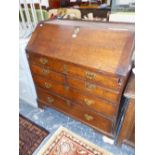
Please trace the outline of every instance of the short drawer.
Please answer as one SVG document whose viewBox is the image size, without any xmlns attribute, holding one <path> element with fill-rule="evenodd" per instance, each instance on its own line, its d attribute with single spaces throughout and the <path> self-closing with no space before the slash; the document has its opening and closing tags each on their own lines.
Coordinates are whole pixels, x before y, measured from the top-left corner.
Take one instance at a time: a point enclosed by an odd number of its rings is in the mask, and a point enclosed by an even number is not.
<svg viewBox="0 0 155 155">
<path fill-rule="evenodd" d="M 77 77 L 87 80 L 91 82 L 94 82 L 102 85 L 106 87 L 110 88 L 114 90 L 121 90 L 124 84 L 124 79 L 121 77 L 116 76 L 112 75 L 109 75 L 100 71 L 96 71 L 95 69 L 89 68 L 85 66 L 81 66 L 71 63 L 56 59 L 52 58 L 50 58 L 36 54 L 32 53 L 29 56 L 29 61 L 42 66 L 49 67 L 54 71 L 66 74 Z"/>
<path fill-rule="evenodd" d="M 80 80 L 76 78 L 68 77 L 67 79 L 68 85 L 74 88 L 78 89 L 83 92 L 86 92 L 95 96 L 97 96 L 107 100 L 108 101 L 115 103 L 118 103 L 120 99 L 120 92 L 113 91 L 106 88 L 100 86 L 96 84 L 88 82 L 89 81 Z"/>
<path fill-rule="evenodd" d="M 69 86 L 68 88 L 68 86 L 64 84 L 58 83 L 57 82 L 46 79 L 42 78 L 44 77 L 33 75 L 33 80 L 34 78 L 35 85 L 47 90 L 47 91 L 51 91 L 62 96 L 67 98 L 72 99 L 71 97 L 71 93 L 70 93 L 71 91 Z"/>
<path fill-rule="evenodd" d="M 90 111 L 83 107 L 77 104 L 72 103 L 70 100 L 66 100 L 66 99 L 46 92 L 41 89 L 37 89 L 38 96 L 38 100 L 41 102 L 46 106 L 53 107 L 62 112 L 66 113 L 66 114 L 71 116 L 83 122 L 92 127 L 101 131 L 102 132 L 108 133 L 112 133 L 113 126 L 113 122 L 112 121 L 97 114 L 92 111 Z"/>
<path fill-rule="evenodd" d="M 43 67 L 37 66 L 39 65 L 35 65 L 31 63 L 30 62 L 30 67 L 32 74 L 34 74 L 42 76 L 51 80 L 63 83 L 65 83 L 65 76 L 63 74 L 55 72 L 46 67 L 46 68 L 42 66 Z"/>
<path fill-rule="evenodd" d="M 49 93 L 46 91 L 42 89 L 37 87 L 37 90 L 36 88 L 38 97 L 39 100 L 44 102 L 46 105 L 53 106 L 57 107 L 64 111 L 68 113 L 71 113 L 72 109 L 70 108 L 74 106 L 73 105 L 71 101 L 70 100 L 58 97 L 58 95 L 54 95 L 50 93 Z"/>
</svg>

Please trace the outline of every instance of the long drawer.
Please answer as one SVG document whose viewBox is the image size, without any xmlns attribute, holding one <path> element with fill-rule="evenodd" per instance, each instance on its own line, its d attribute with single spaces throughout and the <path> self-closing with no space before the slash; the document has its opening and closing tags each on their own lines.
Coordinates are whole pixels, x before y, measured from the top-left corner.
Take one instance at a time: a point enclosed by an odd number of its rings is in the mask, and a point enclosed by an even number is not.
<svg viewBox="0 0 155 155">
<path fill-rule="evenodd" d="M 81 106 L 77 104 L 72 103 L 71 101 L 61 97 L 54 95 L 50 93 L 45 92 L 43 89 L 37 88 L 38 97 L 38 101 L 42 104 L 46 106 L 53 107 L 60 111 L 65 113 L 71 116 L 72 116 L 77 119 L 98 130 L 99 130 L 104 133 L 112 133 L 113 131 L 113 122 L 110 120 L 101 116 L 94 112 L 86 109 Z"/>
<path fill-rule="evenodd" d="M 90 108 L 98 112 L 110 117 L 114 119 L 116 118 L 117 106 L 113 105 L 112 104 L 105 101 L 96 97 L 91 96 L 80 92 L 80 91 L 70 88 L 72 100 L 83 105 L 84 106 L 86 106 L 86 108 Z"/>
<path fill-rule="evenodd" d="M 54 71 L 66 74 L 68 75 L 78 77 L 87 80 L 91 82 L 95 82 L 99 84 L 104 86 L 105 87 L 110 88 L 117 91 L 121 90 L 124 84 L 124 80 L 123 77 L 113 76 L 108 76 L 108 73 L 103 73 L 99 70 L 95 71 L 97 70 L 91 68 L 91 69 L 84 66 L 78 66 L 78 65 L 67 62 L 64 62 L 64 61 L 52 58 L 50 58 L 36 54 L 32 53 L 29 54 L 31 55 L 28 55 L 30 62 L 41 66 L 44 67 L 48 67 Z"/>
<path fill-rule="evenodd" d="M 33 76 L 34 80 L 34 81 L 36 84 L 38 86 L 42 88 L 47 90 L 48 91 L 52 91 L 54 93 L 67 98 L 74 101 L 75 102 L 79 103 L 88 107 L 88 108 L 92 108 L 94 110 L 112 118 L 113 118 L 117 117 L 115 116 L 117 111 L 117 106 L 107 102 L 106 101 L 101 99 L 94 96 L 91 96 L 87 94 L 79 92 L 78 90 L 68 87 L 65 85 L 58 83 L 52 81 L 46 80 L 43 78 L 39 76 Z"/>
</svg>

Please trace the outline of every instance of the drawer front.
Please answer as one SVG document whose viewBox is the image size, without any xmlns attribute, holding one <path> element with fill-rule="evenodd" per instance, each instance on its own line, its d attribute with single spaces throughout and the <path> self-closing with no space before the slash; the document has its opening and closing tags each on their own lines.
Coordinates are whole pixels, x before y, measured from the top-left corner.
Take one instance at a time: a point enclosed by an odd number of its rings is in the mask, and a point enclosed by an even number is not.
<svg viewBox="0 0 155 155">
<path fill-rule="evenodd" d="M 63 73 L 66 74 L 73 76 L 76 76 L 83 79 L 93 82 L 95 82 L 104 86 L 110 88 L 114 90 L 120 90 L 122 87 L 124 83 L 124 79 L 123 79 L 119 77 L 111 77 L 100 72 L 100 73 L 95 71 L 94 69 L 89 69 L 85 67 L 80 66 L 59 60 L 51 58 L 48 58 L 44 56 L 42 56 L 35 54 L 31 53 L 29 56 L 29 60 L 34 63 L 44 66 L 49 67 L 53 70 L 57 72 Z"/>
<path fill-rule="evenodd" d="M 70 101 L 65 99 L 58 96 L 53 95 L 46 92 L 41 89 L 37 89 L 38 97 L 38 99 L 48 106 L 50 107 L 54 107 L 59 110 L 74 117 L 87 124 L 93 127 L 103 131 L 106 132 L 111 133 L 112 131 L 113 123 L 112 121 L 101 116 L 93 112 L 88 110 L 81 106 L 77 104 L 75 104 Z"/>
<path fill-rule="evenodd" d="M 119 102 L 120 95 L 119 92 L 116 92 L 112 91 L 100 86 L 93 83 L 91 83 L 87 81 L 83 81 L 78 79 L 72 78 L 71 77 L 69 78 L 68 76 L 67 81 L 69 85 L 70 86 L 74 88 L 79 89 L 81 91 L 89 93 L 96 96 L 100 97 L 109 101 L 115 103 Z"/>
<path fill-rule="evenodd" d="M 64 75 L 53 71 L 47 68 L 38 66 L 30 63 L 31 72 L 34 74 L 42 76 L 44 76 L 44 77 L 58 82 L 65 83 L 65 76 Z"/>
<path fill-rule="evenodd" d="M 55 81 L 50 81 L 46 79 L 45 79 L 42 77 L 33 75 L 33 78 L 36 85 L 40 87 L 49 91 L 51 91 L 55 93 L 65 97 L 71 99 L 71 97 L 70 92 L 71 92 L 69 87 L 67 85 L 54 82 Z"/>
<path fill-rule="evenodd" d="M 120 80 L 119 78 L 107 76 L 103 74 L 93 71 L 89 69 L 86 69 L 86 68 L 73 65 L 68 64 L 67 66 L 66 64 L 67 71 L 68 69 L 67 74 L 69 75 L 81 78 L 88 81 L 98 84 L 111 89 L 116 90 L 120 90 L 121 88 L 121 84 L 119 80 Z"/>
<path fill-rule="evenodd" d="M 64 112 L 70 113 L 72 111 L 73 103 L 66 99 L 63 99 L 57 96 L 50 93 L 46 93 L 48 92 L 42 89 L 37 87 L 36 91 L 37 90 L 38 99 L 42 101 L 47 105 L 57 107 L 62 109 L 60 110 L 66 111 Z"/>
<path fill-rule="evenodd" d="M 33 76 L 35 82 L 37 86 L 41 87 L 42 88 L 47 90 L 48 91 L 55 93 L 59 95 L 67 98 L 74 101 L 74 102 L 79 103 L 88 107 L 88 109 L 90 108 L 96 111 L 112 118 L 115 118 L 116 116 L 117 109 L 117 105 L 115 106 L 110 103 L 107 102 L 96 97 L 91 96 L 86 94 L 84 94 L 79 91 L 72 88 L 66 86 L 62 84 L 51 81 L 48 81 L 44 79 L 41 77 L 37 76 Z"/>
<path fill-rule="evenodd" d="M 96 111 L 97 112 L 102 113 L 102 114 L 112 118 L 115 119 L 116 119 L 116 117 L 117 107 L 113 105 L 112 104 L 100 99 L 96 97 L 93 97 L 89 95 L 82 93 L 81 92 L 74 89 L 71 89 L 71 92 L 72 100 L 83 105 L 84 107 L 85 105 L 88 110 L 90 108 Z"/>
</svg>

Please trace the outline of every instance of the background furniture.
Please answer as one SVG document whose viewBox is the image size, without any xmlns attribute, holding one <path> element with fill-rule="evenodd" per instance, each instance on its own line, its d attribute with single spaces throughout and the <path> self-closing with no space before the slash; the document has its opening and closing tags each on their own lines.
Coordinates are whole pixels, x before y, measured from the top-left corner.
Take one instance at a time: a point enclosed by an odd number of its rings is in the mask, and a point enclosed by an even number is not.
<svg viewBox="0 0 155 155">
<path fill-rule="evenodd" d="M 102 18 L 106 18 L 108 22 L 109 20 L 109 16 L 111 9 L 111 2 L 110 0 L 110 5 L 108 5 L 108 7 L 103 8 L 99 8 L 99 7 L 101 3 L 98 1 L 92 1 L 91 4 L 91 6 L 89 2 L 75 1 L 77 2 L 70 2 L 70 0 L 62 0 L 64 1 L 58 0 L 49 0 L 49 6 L 48 10 L 52 9 L 53 8 L 65 7 L 67 8 L 77 5 L 80 7 L 76 9 L 79 9 L 81 12 L 81 16 L 83 19 L 85 15 L 86 17 L 88 13 L 93 13 L 94 18 L 95 17 Z M 102 3 L 107 3 L 107 0 L 103 0 Z"/>
<path fill-rule="evenodd" d="M 37 24 L 42 20 L 46 20 L 48 16 L 48 13 L 46 9 L 47 7 L 47 3 L 44 1 L 37 2 L 33 1 L 30 2 L 21 0 L 19 2 L 19 32 L 20 30 L 19 37 L 19 96 L 20 100 L 21 100 L 35 107 L 37 107 L 36 96 L 37 98 L 36 93 L 29 66 L 27 60 L 25 52 L 25 48 L 31 36 L 31 34 L 34 30 Z"/>
<path fill-rule="evenodd" d="M 132 72 L 129 79 L 129 80 L 127 84 L 127 86 L 124 93 L 124 96 L 127 104 L 126 104 L 124 112 L 123 119 L 121 123 L 121 128 L 119 132 L 117 140 L 117 144 L 120 146 L 121 144 L 125 144 L 129 145 L 133 147 L 135 146 L 135 76 Z"/>
<path fill-rule="evenodd" d="M 95 17 L 104 18 L 108 19 L 106 20 L 109 21 L 109 16 L 111 9 L 110 7 L 105 7 L 107 8 L 79 8 L 80 12 L 81 10 L 81 15 L 83 19 L 85 15 L 86 17 L 88 13 L 93 13 L 94 18 Z"/>
</svg>

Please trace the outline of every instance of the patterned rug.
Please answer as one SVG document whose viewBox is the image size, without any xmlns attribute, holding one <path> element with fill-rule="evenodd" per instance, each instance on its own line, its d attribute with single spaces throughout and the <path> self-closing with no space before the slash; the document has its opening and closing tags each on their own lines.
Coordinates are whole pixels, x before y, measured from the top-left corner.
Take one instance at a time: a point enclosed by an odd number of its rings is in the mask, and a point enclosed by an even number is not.
<svg viewBox="0 0 155 155">
<path fill-rule="evenodd" d="M 84 139 L 83 138 L 78 136 L 65 128 L 61 127 L 56 131 L 56 132 L 48 141 L 39 151 L 37 155 L 112 155 L 112 153 L 107 152 L 109 151 L 104 150 L 93 144 Z"/>
<path fill-rule="evenodd" d="M 41 143 L 48 134 L 48 131 L 47 131 L 41 127 L 35 124 L 20 114 L 19 117 L 19 155 L 32 155 L 35 150 Z"/>
</svg>

